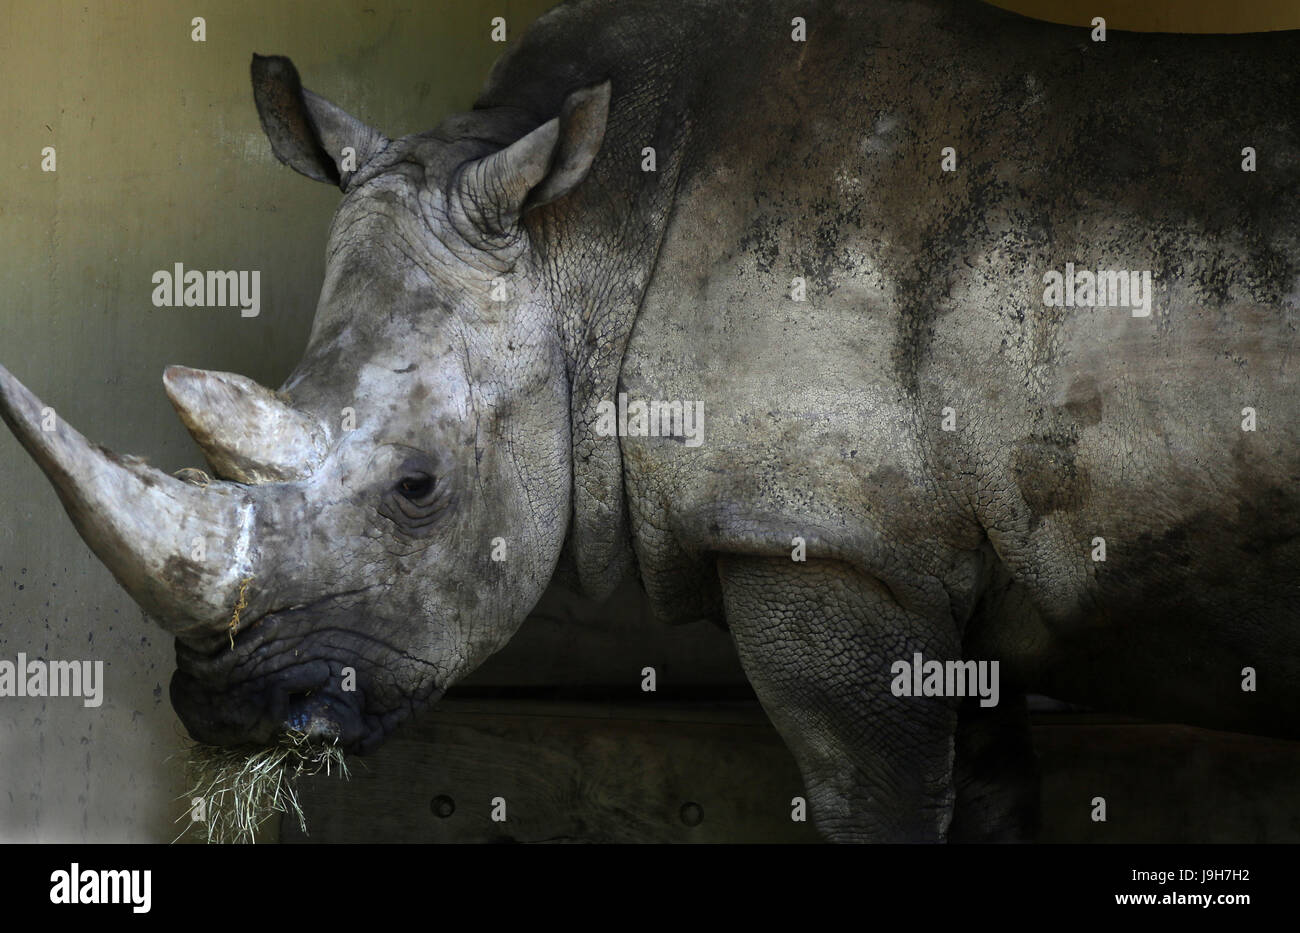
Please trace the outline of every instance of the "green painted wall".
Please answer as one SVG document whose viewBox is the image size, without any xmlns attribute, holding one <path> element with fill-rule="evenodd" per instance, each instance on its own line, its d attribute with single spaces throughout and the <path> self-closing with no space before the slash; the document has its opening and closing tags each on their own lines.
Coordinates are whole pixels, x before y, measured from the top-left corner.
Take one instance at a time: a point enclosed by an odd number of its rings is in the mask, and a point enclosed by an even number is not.
<svg viewBox="0 0 1300 933">
<path fill-rule="evenodd" d="M 1191 33 L 1222 33 L 1263 31 L 1300 28 L 1300 4 L 1293 0 L 1252 0 L 1248 3 L 1228 3 L 1223 0 L 992 0 L 994 5 L 1055 22 L 1088 26 L 1097 15 L 1105 18 L 1109 29 L 1123 30 Z"/>
</svg>

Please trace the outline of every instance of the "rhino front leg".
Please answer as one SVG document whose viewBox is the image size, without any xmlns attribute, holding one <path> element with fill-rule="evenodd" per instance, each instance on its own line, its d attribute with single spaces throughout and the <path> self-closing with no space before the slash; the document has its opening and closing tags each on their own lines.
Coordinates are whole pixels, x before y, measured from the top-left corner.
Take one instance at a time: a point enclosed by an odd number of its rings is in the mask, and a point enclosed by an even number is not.
<svg viewBox="0 0 1300 933">
<path fill-rule="evenodd" d="M 958 721 L 956 700 L 946 698 L 897 697 L 891 691 L 891 664 L 920 652 L 927 658 L 956 658 L 961 647 L 951 618 L 936 610 L 932 617 L 900 605 L 885 585 L 871 575 L 840 561 L 814 560 L 798 563 L 782 558 L 726 557 L 718 559 L 727 617 L 744 668 L 766 712 L 796 758 L 806 786 L 811 812 L 818 829 L 832 841 L 889 842 L 945 842 L 954 808 L 954 739 Z"/>
</svg>

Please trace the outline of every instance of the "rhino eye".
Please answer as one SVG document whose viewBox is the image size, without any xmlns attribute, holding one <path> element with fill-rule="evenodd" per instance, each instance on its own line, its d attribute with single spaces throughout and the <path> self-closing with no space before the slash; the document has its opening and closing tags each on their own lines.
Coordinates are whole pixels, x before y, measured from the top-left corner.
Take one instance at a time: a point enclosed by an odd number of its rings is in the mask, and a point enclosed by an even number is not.
<svg viewBox="0 0 1300 933">
<path fill-rule="evenodd" d="M 406 499 L 413 501 L 418 501 L 427 497 L 433 490 L 435 483 L 434 478 L 426 474 L 418 474 L 404 477 L 397 485 L 397 492 Z"/>
<path fill-rule="evenodd" d="M 395 525 L 399 534 L 410 538 L 425 538 L 435 533 L 451 499 L 450 484 L 439 479 L 438 459 L 423 452 L 412 450 L 400 464 L 395 466 L 384 486 L 380 487 L 380 500 L 377 504 L 378 513 Z"/>
</svg>

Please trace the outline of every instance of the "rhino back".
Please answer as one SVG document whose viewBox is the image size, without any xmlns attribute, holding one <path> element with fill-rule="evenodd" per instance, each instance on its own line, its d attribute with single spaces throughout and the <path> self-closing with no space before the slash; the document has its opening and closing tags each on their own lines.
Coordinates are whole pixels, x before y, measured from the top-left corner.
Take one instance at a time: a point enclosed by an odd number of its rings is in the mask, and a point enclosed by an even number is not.
<svg viewBox="0 0 1300 933">
<path fill-rule="evenodd" d="M 711 553 L 789 553 L 793 536 L 869 570 L 901 598 L 950 604 L 972 656 L 999 657 L 1023 686 L 1100 706 L 1291 735 L 1297 727 L 1281 712 L 1300 701 L 1300 628 L 1296 623 L 1300 455 L 1294 415 L 1300 408 L 1292 351 L 1297 325 L 1296 124 L 1298 33 L 1206 38 L 1115 33 L 1095 44 L 1084 30 L 1034 23 L 975 4 L 917 2 L 831 8 L 755 5 L 714 35 L 671 221 L 624 360 L 621 387 L 631 398 L 703 401 L 705 440 L 697 449 L 672 438 L 622 438 L 629 507 L 642 577 L 663 614 L 683 619 L 718 613 Z M 1043 274 L 1077 268 L 1150 271 L 1155 293 L 1149 318 L 1124 308 L 1045 307 Z M 1255 666 L 1285 698 L 1262 702 L 1240 688 L 1242 667 Z M 791 41 L 792 16 L 808 18 L 808 42 Z M 1242 172 L 1243 147 L 1258 151 L 1258 172 Z M 954 147 L 958 170 L 940 171 L 943 147 Z M 1258 431 L 1241 430 L 1245 407 L 1256 409 Z M 791 300 L 794 278 L 806 280 L 806 301 Z M 1094 539 L 1106 539 L 1106 561 L 1094 561 Z"/>
</svg>

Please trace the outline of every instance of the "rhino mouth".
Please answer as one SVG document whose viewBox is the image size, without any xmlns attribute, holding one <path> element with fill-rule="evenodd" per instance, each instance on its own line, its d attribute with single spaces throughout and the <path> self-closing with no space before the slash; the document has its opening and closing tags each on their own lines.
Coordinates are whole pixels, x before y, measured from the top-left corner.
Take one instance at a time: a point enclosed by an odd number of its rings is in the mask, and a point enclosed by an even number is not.
<svg viewBox="0 0 1300 933">
<path fill-rule="evenodd" d="M 376 749 L 399 724 L 436 701 L 444 692 L 431 676 L 414 693 L 394 683 L 392 671 L 411 657 L 376 638 L 358 631 L 358 625 L 336 615 L 336 604 L 329 603 L 266 613 L 233 640 L 199 646 L 177 640 L 177 667 L 170 684 L 171 704 L 194 741 L 216 746 L 275 745 L 285 734 L 304 734 L 317 743 L 336 744 L 342 751 L 363 755 Z"/>
</svg>

